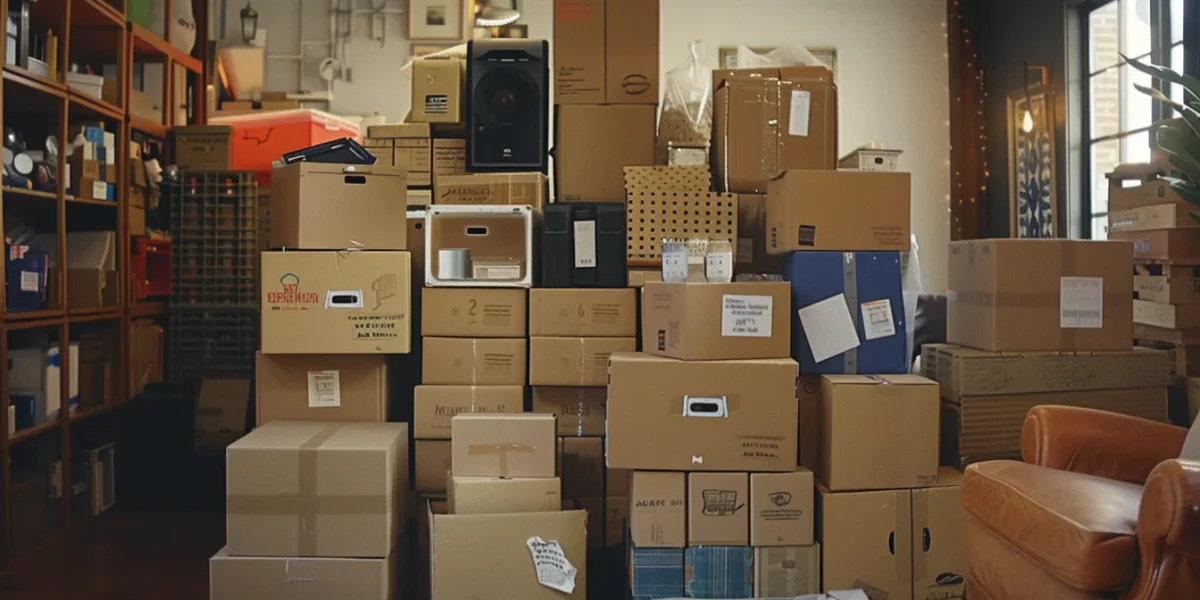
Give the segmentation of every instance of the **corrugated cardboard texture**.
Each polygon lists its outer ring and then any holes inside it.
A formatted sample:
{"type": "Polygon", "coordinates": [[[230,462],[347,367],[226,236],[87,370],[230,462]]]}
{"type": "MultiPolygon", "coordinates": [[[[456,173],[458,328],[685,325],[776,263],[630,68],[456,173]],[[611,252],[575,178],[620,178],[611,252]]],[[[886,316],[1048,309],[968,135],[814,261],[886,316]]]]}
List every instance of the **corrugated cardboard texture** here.
{"type": "Polygon", "coordinates": [[[561,491],[562,484],[559,478],[514,478],[468,477],[452,476],[448,488],[449,514],[495,514],[541,512],[551,512],[562,509],[561,491]]]}
{"type": "Polygon", "coordinates": [[[606,0],[554,0],[554,42],[553,70],[555,85],[554,103],[559,104],[600,104],[606,101],[605,45],[606,0]]]}
{"type": "Polygon", "coordinates": [[[636,353],[617,353],[610,358],[607,465],[612,468],[678,470],[787,472],[795,468],[797,411],[796,388],[799,368],[791,358],[735,361],[682,361],[636,353]],[[711,418],[713,409],[728,415],[724,418],[711,418]],[[688,411],[681,410],[686,399],[688,411]],[[755,451],[747,453],[747,445],[755,451]]]}
{"type": "Polygon", "coordinates": [[[272,175],[271,248],[334,250],[350,248],[364,248],[374,250],[403,250],[407,246],[404,232],[395,225],[405,219],[405,205],[396,200],[405,196],[407,183],[404,170],[371,165],[342,165],[302,162],[275,169],[272,175]]]}
{"type": "Polygon", "coordinates": [[[450,440],[417,440],[414,445],[415,463],[415,473],[414,480],[416,491],[420,493],[446,494],[447,490],[447,475],[452,465],[450,440]]]}
{"type": "Polygon", "coordinates": [[[267,355],[257,353],[255,374],[257,425],[278,420],[309,421],[383,422],[387,420],[388,382],[387,359],[382,356],[324,355],[267,355]]]}
{"type": "Polygon", "coordinates": [[[605,408],[607,401],[607,387],[598,387],[533,386],[532,391],[532,413],[557,414],[558,436],[603,436],[605,432],[605,408]]]}
{"type": "Polygon", "coordinates": [[[452,416],[462,413],[518,413],[523,411],[524,391],[523,386],[422,385],[418,385],[414,391],[413,420],[414,439],[450,439],[452,416]]]}
{"type": "Polygon", "coordinates": [[[342,597],[364,600],[392,600],[396,567],[394,558],[366,559],[326,558],[287,558],[230,556],[230,547],[225,547],[210,559],[209,594],[211,598],[254,598],[258,600],[288,600],[303,596],[329,598],[342,597]]]}
{"type": "Polygon", "coordinates": [[[750,545],[757,547],[770,546],[810,546],[813,542],[813,494],[814,484],[813,473],[804,467],[793,473],[750,473],[749,511],[750,515],[750,545]]]}
{"type": "Polygon", "coordinates": [[[1097,241],[1010,239],[951,242],[948,275],[947,342],[992,351],[1125,351],[1132,346],[1132,305],[1133,287],[1129,269],[1134,253],[1128,243],[1097,241]],[[1090,281],[1100,280],[1102,306],[1093,309],[1091,302],[1080,304],[1063,295],[1064,278],[1086,278],[1090,281]],[[1098,318],[1099,328],[1063,327],[1063,311],[1083,311],[1100,310],[1100,315],[1088,316],[1089,325],[1098,318]]]}
{"type": "Polygon", "coordinates": [[[421,335],[429,337],[469,337],[473,338],[504,337],[512,338],[525,337],[527,329],[527,290],[510,288],[439,288],[427,287],[422,289],[421,335]]]}
{"type": "Polygon", "coordinates": [[[605,474],[605,465],[603,439],[598,437],[585,438],[569,437],[559,439],[562,449],[562,467],[563,491],[566,496],[577,499],[590,498],[605,498],[604,480],[605,474]]]}
{"type": "Polygon", "coordinates": [[[554,477],[556,472],[556,423],[553,415],[517,414],[458,414],[452,420],[452,472],[459,476],[500,477],[554,477]]]}
{"type": "Polygon", "coordinates": [[[781,358],[790,356],[791,310],[791,296],[788,284],[781,282],[740,282],[736,283],[646,283],[642,293],[642,328],[643,350],[649,354],[689,360],[711,360],[781,358]]]}
{"type": "Polygon", "coordinates": [[[547,289],[533,289],[529,293],[530,315],[529,336],[591,337],[636,337],[637,295],[632,288],[604,289],[547,289]]]}
{"type": "Polygon", "coordinates": [[[629,528],[632,545],[639,548],[652,547],[683,548],[686,544],[687,505],[685,474],[681,472],[633,471],[630,475],[630,491],[629,528]]]}
{"type": "Polygon", "coordinates": [[[628,166],[623,169],[626,193],[631,194],[643,192],[675,192],[708,193],[712,187],[710,170],[708,164],[680,166],[682,165],[628,166]]]}
{"type": "Polygon", "coordinates": [[[805,546],[785,547],[755,548],[755,559],[754,596],[760,598],[791,598],[808,594],[817,594],[821,592],[820,579],[820,563],[821,553],[819,544],[805,546]]]}
{"type": "Polygon", "coordinates": [[[899,172],[790,170],[771,180],[767,187],[767,211],[768,253],[780,254],[798,250],[867,251],[908,251],[910,247],[911,174],[899,172]]]}
{"type": "Polygon", "coordinates": [[[426,59],[413,61],[412,69],[411,112],[406,119],[414,122],[441,123],[456,123],[461,122],[465,104],[463,98],[464,61],[459,59],[426,59]]]}
{"type": "MultiPolygon", "coordinates": [[[[557,175],[556,180],[558,200],[572,202],[624,202],[625,196],[623,168],[627,166],[648,166],[654,164],[655,127],[657,111],[655,105],[570,105],[557,106],[556,141],[555,145],[557,175]]],[[[556,58],[562,50],[560,45],[556,45],[556,58]]]]}
{"type": "Polygon", "coordinates": [[[636,348],[636,338],[562,337],[534,337],[530,339],[529,364],[529,384],[536,386],[577,386],[581,387],[602,386],[608,383],[608,358],[615,352],[633,352],[636,348]]]}
{"type": "Polygon", "coordinates": [[[845,493],[832,493],[818,485],[817,509],[822,557],[822,585],[824,590],[861,589],[869,591],[873,597],[907,600],[912,598],[912,561],[913,537],[911,526],[912,497],[908,490],[897,490],[845,493]]]}
{"type": "Polygon", "coordinates": [[[749,481],[747,473],[701,473],[688,473],[688,484],[687,537],[689,545],[695,546],[712,545],[749,546],[749,481]]]}
{"type": "Polygon", "coordinates": [[[526,339],[492,338],[451,338],[423,337],[422,383],[444,385],[524,385],[526,381],[526,339]]]}
{"type": "Polygon", "coordinates": [[[528,205],[539,211],[545,202],[548,182],[547,177],[540,173],[474,173],[448,176],[435,176],[434,204],[481,205],[528,205]]]}
{"type": "MultiPolygon", "coordinates": [[[[314,251],[310,252],[262,252],[262,353],[269,354],[404,354],[409,353],[411,329],[410,255],[406,252],[362,251],[314,251]]],[[[398,232],[400,220],[391,224],[398,232]]]]}
{"type": "Polygon", "coordinates": [[[404,523],[405,506],[407,502],[408,426],[402,423],[307,423],[278,421],[259,427],[227,448],[227,542],[230,553],[239,556],[300,556],[385,558],[392,552],[404,523]]]}
{"type": "Polygon", "coordinates": [[[689,547],[685,549],[685,578],[684,585],[686,598],[749,598],[752,593],[754,549],[749,547],[709,546],[707,547],[689,547]]]}

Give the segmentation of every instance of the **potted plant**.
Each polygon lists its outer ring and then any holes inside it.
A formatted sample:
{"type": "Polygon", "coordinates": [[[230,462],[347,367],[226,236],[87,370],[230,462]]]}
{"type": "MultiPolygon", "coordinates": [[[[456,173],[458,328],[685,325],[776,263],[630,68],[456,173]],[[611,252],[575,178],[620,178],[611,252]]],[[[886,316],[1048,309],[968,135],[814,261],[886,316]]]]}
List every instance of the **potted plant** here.
{"type": "MultiPolygon", "coordinates": [[[[1179,116],[1158,122],[1155,134],[1158,147],[1168,155],[1169,162],[1178,171],[1177,176],[1165,177],[1172,189],[1190,204],[1200,206],[1200,80],[1164,67],[1144,63],[1121,55],[1123,60],[1132,68],[1159,79],[1180,86],[1184,91],[1184,102],[1177,102],[1159,90],[1137,84],[1133,84],[1137,90],[1171,106],[1179,116]]],[[[1193,213],[1193,218],[1200,222],[1200,217],[1193,213]]]]}

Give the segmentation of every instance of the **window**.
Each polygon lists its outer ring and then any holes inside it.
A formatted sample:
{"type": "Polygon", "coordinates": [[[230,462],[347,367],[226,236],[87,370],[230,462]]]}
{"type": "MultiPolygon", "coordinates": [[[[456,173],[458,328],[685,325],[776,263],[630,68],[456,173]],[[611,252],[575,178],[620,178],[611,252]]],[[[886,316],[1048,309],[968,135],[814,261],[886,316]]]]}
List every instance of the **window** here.
{"type": "MultiPolygon", "coordinates": [[[[1120,162],[1149,162],[1152,123],[1169,115],[1168,108],[1136,90],[1134,85],[1158,86],[1162,84],[1124,64],[1119,54],[1143,61],[1163,65],[1182,72],[1184,59],[1183,32],[1184,0],[1106,0],[1094,3],[1084,13],[1086,37],[1087,80],[1084,92],[1087,111],[1084,155],[1087,162],[1090,185],[1085,195],[1090,226],[1084,235],[1096,239],[1107,239],[1108,182],[1105,176],[1120,162]]],[[[1182,99],[1184,91],[1180,89],[1163,89],[1171,98],[1182,99]]]]}

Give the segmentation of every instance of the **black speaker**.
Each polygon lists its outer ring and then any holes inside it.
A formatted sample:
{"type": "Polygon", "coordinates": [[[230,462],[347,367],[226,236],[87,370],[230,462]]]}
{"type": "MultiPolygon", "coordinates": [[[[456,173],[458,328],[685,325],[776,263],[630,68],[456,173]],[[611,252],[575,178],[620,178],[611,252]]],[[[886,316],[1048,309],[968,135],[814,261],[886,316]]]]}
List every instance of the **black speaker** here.
{"type": "Polygon", "coordinates": [[[625,205],[618,203],[553,203],[544,207],[543,217],[541,257],[542,261],[542,286],[549,288],[619,288],[627,286],[627,250],[625,205]]]}
{"type": "Polygon", "coordinates": [[[547,173],[549,99],[548,44],[545,40],[511,39],[486,39],[469,41],[466,77],[468,91],[468,145],[467,170],[473,172],[536,171],[547,173]]]}

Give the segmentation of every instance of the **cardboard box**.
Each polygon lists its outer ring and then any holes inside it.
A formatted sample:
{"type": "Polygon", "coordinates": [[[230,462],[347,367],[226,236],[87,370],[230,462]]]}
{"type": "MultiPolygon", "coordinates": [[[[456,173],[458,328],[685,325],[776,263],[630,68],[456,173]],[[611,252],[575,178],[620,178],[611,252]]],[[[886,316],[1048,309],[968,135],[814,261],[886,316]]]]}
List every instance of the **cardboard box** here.
{"type": "Polygon", "coordinates": [[[664,548],[631,546],[628,551],[629,578],[631,596],[635,599],[676,598],[685,598],[684,548],[664,548]]]}
{"type": "Polygon", "coordinates": [[[1146,231],[1114,231],[1109,234],[1109,240],[1129,242],[1133,244],[1133,258],[1148,260],[1169,261],[1177,265],[1195,265],[1200,263],[1200,229],[1188,228],[1190,229],[1177,229],[1146,231]]]}
{"type": "Polygon", "coordinates": [[[561,466],[564,495],[577,499],[594,498],[601,499],[605,498],[605,464],[603,439],[598,437],[568,437],[558,439],[561,448],[561,466]]]}
{"type": "Polygon", "coordinates": [[[466,163],[467,155],[466,140],[457,138],[433,138],[432,143],[432,174],[435,185],[439,177],[461,175],[466,174],[466,163]]]}
{"type": "Polygon", "coordinates": [[[579,510],[553,512],[482,515],[426,515],[431,521],[432,596],[434,600],[457,600],[465,598],[520,598],[524,600],[561,600],[565,598],[585,598],[587,587],[586,533],[587,513],[579,510]],[[536,557],[547,551],[552,558],[557,552],[540,544],[557,542],[566,563],[577,570],[573,579],[573,592],[568,594],[539,583],[536,569],[531,567],[531,551],[536,557]],[[531,539],[538,549],[530,550],[531,539]]]}
{"type": "Polygon", "coordinates": [[[309,252],[265,252],[261,254],[262,280],[262,353],[269,354],[404,354],[409,352],[411,328],[410,255],[406,252],[382,251],[313,251],[309,252]]]}
{"type": "Polygon", "coordinates": [[[503,288],[437,288],[427,287],[422,289],[421,335],[429,337],[469,337],[473,338],[504,337],[510,338],[525,337],[527,330],[527,291],[523,289],[503,288]]]}
{"type": "Polygon", "coordinates": [[[457,476],[496,477],[555,477],[557,460],[556,425],[555,418],[550,415],[526,414],[464,414],[452,417],[452,472],[457,476]]]}
{"type": "Polygon", "coordinates": [[[358,248],[374,250],[403,250],[407,246],[403,229],[394,226],[405,219],[405,206],[402,201],[408,183],[404,171],[395,168],[371,165],[346,165],[303,162],[274,169],[272,175],[271,248],[331,250],[358,248]]]}
{"type": "Polygon", "coordinates": [[[607,464],[611,468],[705,471],[734,471],[786,472],[794,470],[796,453],[797,391],[798,366],[790,358],[732,361],[682,361],[636,353],[619,353],[611,356],[607,428],[607,464]],[[725,418],[711,418],[714,412],[725,418]]]}
{"type": "MultiPolygon", "coordinates": [[[[837,88],[833,81],[833,75],[826,67],[789,67],[733,71],[714,70],[713,127],[711,159],[718,191],[760,194],[767,191],[767,182],[783,171],[795,169],[831,170],[837,167],[837,88]]],[[[866,250],[874,248],[852,248],[866,250]]]]}
{"type": "Polygon", "coordinates": [[[814,481],[812,472],[804,467],[792,473],[754,473],[750,475],[749,507],[750,523],[750,545],[757,547],[770,546],[810,546],[813,542],[813,497],[814,481]]]}
{"type": "Polygon", "coordinates": [[[715,545],[720,546],[745,546],[749,544],[749,483],[747,473],[714,473],[698,472],[688,474],[688,486],[687,537],[689,546],[715,545]]]}
{"type": "Polygon", "coordinates": [[[738,211],[738,236],[735,257],[735,274],[783,274],[783,257],[767,253],[767,222],[766,209],[767,203],[765,194],[740,194],[737,201],[738,211]]]}
{"type": "MultiPolygon", "coordinates": [[[[197,432],[237,434],[238,437],[247,430],[247,415],[250,396],[250,382],[239,379],[220,379],[206,378],[201,380],[196,399],[195,428],[197,432]]],[[[52,385],[59,385],[56,371],[52,385]]],[[[71,353],[76,353],[74,344],[71,353]]],[[[80,364],[78,359],[71,364],[80,364]]]]}
{"type": "Polygon", "coordinates": [[[406,120],[412,122],[435,123],[457,123],[463,120],[465,103],[463,96],[464,72],[464,60],[456,58],[443,59],[431,58],[413,60],[412,69],[411,111],[406,120]]]}
{"type": "Polygon", "coordinates": [[[536,386],[577,386],[582,387],[607,385],[608,380],[608,358],[615,352],[632,352],[636,350],[636,338],[548,337],[532,337],[530,341],[529,364],[529,384],[536,386]]]}
{"type": "Polygon", "coordinates": [[[227,545],[230,553],[239,556],[260,556],[386,558],[392,553],[404,525],[408,480],[408,424],[399,423],[321,423],[275,422],[261,426],[229,446],[226,453],[227,475],[227,545]]]}
{"type": "Polygon", "coordinates": [[[1200,279],[1191,277],[1178,277],[1147,275],[1134,275],[1134,282],[1135,297],[1142,300],[1177,305],[1191,305],[1200,304],[1200,279]]]}
{"type": "MultiPolygon", "coordinates": [[[[555,149],[556,155],[556,193],[559,201],[574,202],[625,202],[624,166],[653,166],[657,111],[655,105],[584,105],[570,104],[556,107],[555,149]]],[[[561,46],[556,45],[556,58],[561,51],[561,46]]]]}
{"type": "Polygon", "coordinates": [[[272,421],[296,421],[387,422],[388,382],[388,366],[385,356],[317,355],[265,355],[260,352],[256,356],[255,376],[256,394],[256,423],[260,426],[272,421]]]}
{"type": "Polygon", "coordinates": [[[548,181],[546,175],[539,173],[474,173],[455,175],[440,175],[435,177],[433,201],[437,204],[464,205],[529,205],[539,212],[546,201],[548,181]]]}
{"type": "Polygon", "coordinates": [[[633,546],[639,548],[683,548],[687,541],[687,493],[684,472],[632,471],[630,475],[629,533],[633,546]]]}
{"type": "Polygon", "coordinates": [[[687,360],[711,360],[781,358],[790,355],[790,293],[787,283],[777,282],[700,283],[654,283],[645,284],[642,294],[642,328],[643,348],[645,353],[687,360]]]}
{"type": "Polygon", "coordinates": [[[447,490],[447,475],[451,469],[451,444],[449,439],[446,440],[417,440],[414,445],[415,463],[415,471],[414,480],[416,491],[420,493],[446,494],[447,490]]]}
{"type": "Polygon", "coordinates": [[[864,375],[827,375],[822,377],[822,458],[818,466],[817,477],[833,491],[919,487],[937,483],[939,390],[937,382],[913,375],[868,376],[864,375]]]}
{"type": "Polygon", "coordinates": [[[413,417],[413,439],[450,439],[452,417],[461,413],[518,413],[523,411],[524,395],[524,386],[423,385],[417,385],[414,390],[413,417]]]}
{"type": "Polygon", "coordinates": [[[1189,204],[1171,188],[1168,180],[1153,178],[1147,179],[1137,178],[1109,178],[1108,204],[1109,210],[1113,212],[1127,211],[1149,206],[1169,204],[1185,205],[1189,204]],[[1125,186],[1135,181],[1135,185],[1125,186]]]}
{"type": "Polygon", "coordinates": [[[788,170],[770,181],[767,187],[767,209],[768,253],[779,254],[802,250],[865,251],[910,251],[911,174],[899,172],[788,170]]]}
{"type": "Polygon", "coordinates": [[[417,599],[422,600],[430,600],[432,596],[431,587],[431,538],[430,540],[431,519],[423,517],[428,514],[443,515],[448,514],[448,505],[444,498],[424,496],[418,496],[418,503],[419,512],[416,519],[418,530],[418,564],[416,569],[417,575],[417,599]]]}
{"type": "Polygon", "coordinates": [[[530,315],[529,336],[551,337],[635,337],[637,333],[637,295],[632,288],[607,289],[601,288],[577,289],[559,289],[541,288],[530,291],[530,315]]]}
{"type": "Polygon", "coordinates": [[[951,243],[948,274],[947,343],[994,351],[1094,351],[1127,350],[1132,346],[1133,329],[1132,307],[1133,285],[1128,266],[1133,262],[1132,249],[1128,243],[1099,241],[999,239],[951,243]]]}
{"type": "Polygon", "coordinates": [[[823,441],[821,434],[821,376],[801,376],[798,385],[798,465],[802,466],[811,470],[815,470],[820,459],[823,441]]]}
{"type": "Polygon", "coordinates": [[[943,466],[939,471],[938,486],[912,490],[913,590],[914,600],[937,600],[945,598],[966,598],[965,576],[967,572],[965,532],[966,521],[962,503],[962,473],[943,466]]]}
{"type": "Polygon", "coordinates": [[[820,593],[821,559],[821,550],[819,544],[804,546],[755,548],[755,558],[754,596],[758,598],[791,598],[820,593]]]}
{"type": "Polygon", "coordinates": [[[605,102],[607,82],[605,68],[606,61],[605,50],[606,0],[554,0],[554,67],[555,89],[554,100],[555,104],[600,104],[605,102]]]}
{"type": "Polygon", "coordinates": [[[453,385],[524,385],[526,381],[526,339],[494,338],[453,338],[425,337],[423,339],[422,384],[453,385]]]}
{"type": "Polygon", "coordinates": [[[753,591],[753,565],[754,549],[749,547],[709,546],[694,547],[690,546],[684,550],[684,586],[688,596],[694,598],[715,598],[723,596],[734,598],[750,598],[753,591]]]}
{"type": "Polygon", "coordinates": [[[562,484],[559,478],[504,478],[451,476],[448,485],[448,506],[450,515],[546,512],[561,510],[562,506],[561,490],[562,484]]]}
{"type": "Polygon", "coordinates": [[[534,386],[532,390],[532,412],[557,415],[558,436],[605,436],[605,408],[607,401],[607,387],[598,387],[534,386]]]}
{"type": "Polygon", "coordinates": [[[1109,231],[1144,231],[1161,229],[1190,228],[1200,227],[1200,223],[1192,218],[1190,204],[1160,204],[1150,206],[1110,212],[1108,216],[1109,226],[1109,231]]]}
{"type": "MultiPolygon", "coordinates": [[[[606,0],[605,17],[605,104],[656,104],[659,99],[659,41],[660,17],[658,3],[639,0],[606,0]]],[[[561,38],[556,37],[556,49],[562,46],[561,38]]]]}
{"type": "Polygon", "coordinates": [[[1133,318],[1134,323],[1175,330],[1191,330],[1200,328],[1200,306],[1190,305],[1177,306],[1172,304],[1158,303],[1135,299],[1133,303],[1134,314],[1133,318]]]}
{"type": "Polygon", "coordinates": [[[396,169],[406,169],[408,186],[431,186],[432,154],[431,129],[429,123],[399,123],[397,124],[375,125],[368,127],[368,138],[376,138],[390,140],[390,146],[394,148],[393,163],[396,169]]]}
{"type": "Polygon", "coordinates": [[[231,556],[227,545],[209,560],[209,593],[211,598],[254,598],[260,600],[285,600],[311,594],[315,597],[350,597],[363,600],[391,600],[394,596],[396,571],[395,557],[359,559],[353,558],[296,558],[231,556]]]}

